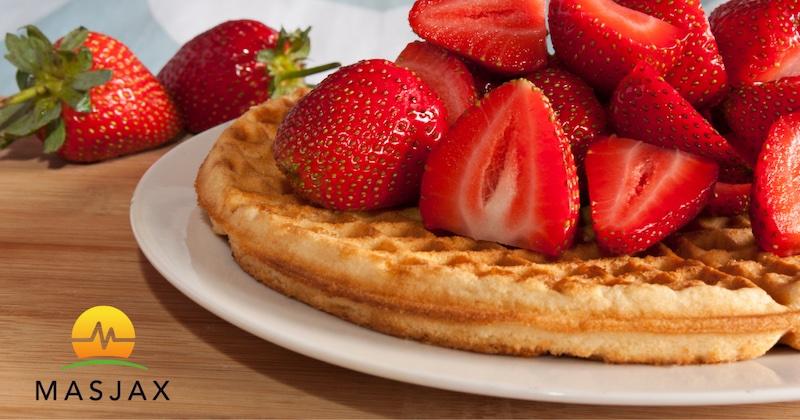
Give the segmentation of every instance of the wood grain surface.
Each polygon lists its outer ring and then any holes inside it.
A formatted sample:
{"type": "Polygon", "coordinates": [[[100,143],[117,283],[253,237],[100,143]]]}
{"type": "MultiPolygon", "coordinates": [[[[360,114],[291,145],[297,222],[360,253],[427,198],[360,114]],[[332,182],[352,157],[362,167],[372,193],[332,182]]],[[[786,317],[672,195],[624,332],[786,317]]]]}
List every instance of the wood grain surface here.
{"type": "Polygon", "coordinates": [[[686,418],[786,418],[800,415],[800,403],[725,407],[660,408],[640,407],[603,407],[551,404],[490,398],[425,388],[361,374],[301,356],[250,335],[207,312],[177,291],[149,264],[136,245],[128,223],[129,202],[136,183],[147,168],[169,149],[165,148],[94,165],[68,165],[55,158],[41,157],[39,141],[24,139],[0,154],[0,417],[306,417],[329,418],[420,417],[453,418],[511,417],[624,418],[659,417],[686,418]],[[101,367],[62,371],[60,367],[75,360],[69,340],[73,321],[85,308],[105,304],[117,306],[132,318],[137,334],[133,360],[151,368],[145,372],[122,367],[101,367]],[[169,401],[89,401],[85,390],[84,401],[63,401],[64,389],[59,389],[60,401],[35,401],[35,380],[56,380],[65,388],[73,378],[85,386],[93,379],[101,380],[111,389],[121,379],[125,388],[138,378],[147,386],[151,380],[168,380],[169,401]]]}

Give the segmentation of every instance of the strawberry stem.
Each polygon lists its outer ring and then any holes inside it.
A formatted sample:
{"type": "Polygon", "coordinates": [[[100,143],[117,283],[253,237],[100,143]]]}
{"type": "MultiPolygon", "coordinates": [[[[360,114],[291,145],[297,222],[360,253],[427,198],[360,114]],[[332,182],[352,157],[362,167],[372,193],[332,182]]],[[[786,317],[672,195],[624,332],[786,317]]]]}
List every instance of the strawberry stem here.
{"type": "Polygon", "coordinates": [[[319,66],[293,71],[278,75],[279,80],[289,80],[298,78],[302,78],[319,73],[335,69],[341,66],[341,64],[337,62],[331,63],[319,66]]]}
{"type": "Polygon", "coordinates": [[[0,102],[0,106],[12,105],[22,103],[30,100],[47,93],[48,89],[44,86],[38,85],[23,90],[16,94],[1,101],[0,102]]]}

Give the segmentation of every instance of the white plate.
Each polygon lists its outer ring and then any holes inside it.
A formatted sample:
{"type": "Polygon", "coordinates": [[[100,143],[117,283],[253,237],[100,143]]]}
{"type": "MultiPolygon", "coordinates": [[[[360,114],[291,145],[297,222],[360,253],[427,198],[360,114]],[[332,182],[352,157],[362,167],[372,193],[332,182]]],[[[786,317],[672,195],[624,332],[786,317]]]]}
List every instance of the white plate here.
{"type": "Polygon", "coordinates": [[[431,346],[395,338],[355,326],[276,293],[244,273],[233,260],[227,242],[213,233],[201,210],[197,207],[193,183],[198,167],[224,127],[218,127],[184,142],[156,162],[142,178],[132,199],[130,215],[133,231],[143,252],[158,271],[177,288],[197,303],[224,319],[257,336],[294,351],[326,362],[386,378],[439,388],[500,397],[569,403],[631,405],[704,405],[758,403],[800,400],[800,353],[778,348],[759,360],[726,365],[685,367],[624,366],[566,358],[518,358],[475,354],[431,346]]]}

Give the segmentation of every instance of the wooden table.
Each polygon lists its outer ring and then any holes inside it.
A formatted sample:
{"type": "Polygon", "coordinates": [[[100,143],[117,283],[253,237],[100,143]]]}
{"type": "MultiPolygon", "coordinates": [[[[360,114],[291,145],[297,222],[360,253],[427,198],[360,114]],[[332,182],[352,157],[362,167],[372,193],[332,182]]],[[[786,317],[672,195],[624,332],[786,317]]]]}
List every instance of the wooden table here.
{"type": "Polygon", "coordinates": [[[800,416],[800,403],[732,407],[656,408],[573,406],[488,398],[426,388],[365,375],[310,359],[263,341],[219,319],[178,292],[148,262],[135,244],[128,222],[129,199],[142,173],[168,149],[162,149],[95,165],[66,165],[57,158],[41,157],[39,141],[25,139],[0,154],[0,416],[36,416],[79,417],[98,416],[245,417],[625,417],[735,417],[760,418],[800,416]],[[109,366],[62,371],[61,367],[76,360],[70,344],[72,323],[85,308],[106,304],[125,310],[134,322],[137,334],[133,360],[150,367],[148,371],[109,366]],[[128,386],[138,379],[147,386],[151,380],[169,380],[167,401],[88,401],[88,382],[99,378],[113,390],[118,379],[128,386]],[[59,401],[36,401],[35,380],[48,381],[58,380],[59,401]],[[84,400],[63,401],[66,388],[74,378],[82,386],[84,400]]]}

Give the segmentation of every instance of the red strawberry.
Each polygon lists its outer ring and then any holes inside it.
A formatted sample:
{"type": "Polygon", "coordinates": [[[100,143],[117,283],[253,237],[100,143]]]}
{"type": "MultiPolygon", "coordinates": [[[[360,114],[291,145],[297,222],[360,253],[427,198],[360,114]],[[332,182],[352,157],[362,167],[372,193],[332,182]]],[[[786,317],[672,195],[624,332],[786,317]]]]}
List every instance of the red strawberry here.
{"type": "Polygon", "coordinates": [[[752,188],[752,184],[730,184],[718,182],[714,188],[712,197],[705,210],[713,216],[723,216],[727,217],[740,215],[748,213],[752,188]]]}
{"type": "Polygon", "coordinates": [[[297,104],[279,127],[273,149],[276,162],[292,184],[296,193],[314,203],[336,210],[370,210],[412,203],[418,197],[420,180],[429,151],[439,140],[447,128],[445,107],[438,97],[415,73],[384,60],[368,60],[343,68],[327,78],[297,104]]]}
{"type": "Polygon", "coordinates": [[[661,147],[678,149],[710,158],[722,163],[739,161],[737,154],[722,136],[670,85],[663,79],[655,69],[645,63],[640,63],[632,72],[621,81],[611,100],[610,112],[612,122],[620,136],[639,139],[661,147]]]}
{"type": "MultiPolygon", "coordinates": [[[[753,179],[753,172],[751,168],[753,165],[749,166],[742,161],[731,160],[720,164],[720,171],[719,180],[724,183],[739,184],[752,183],[753,179]]],[[[730,139],[730,136],[726,138],[730,139]]]]}
{"type": "Polygon", "coordinates": [[[733,146],[737,148],[748,161],[755,162],[771,126],[780,116],[800,111],[800,77],[789,77],[775,81],[744,86],[733,91],[729,98],[724,105],[724,110],[727,122],[736,135],[729,138],[733,146]]]}
{"type": "Polygon", "coordinates": [[[544,13],[544,0],[416,0],[408,18],[412,28],[421,38],[471,59],[489,69],[501,73],[515,75],[531,72],[545,65],[547,58],[546,38],[547,34],[544,13]]]}
{"type": "Polygon", "coordinates": [[[602,93],[609,93],[615,88],[618,82],[630,72],[639,61],[646,61],[663,73],[670,69],[683,50],[686,31],[661,20],[622,6],[611,0],[551,0],[549,8],[549,22],[552,40],[557,56],[563,65],[581,77],[602,93]]]}
{"type": "Polygon", "coordinates": [[[687,42],[683,52],[665,78],[685,98],[697,107],[712,105],[722,99],[727,90],[727,75],[724,64],[711,30],[700,0],[681,0],[663,1],[641,0],[617,0],[618,3],[662,20],[688,32],[687,42]]]}
{"type": "Polygon", "coordinates": [[[249,20],[236,20],[222,23],[197,36],[184,45],[159,73],[158,77],[173,96],[185,120],[187,129],[193,133],[198,133],[239,116],[253,106],[265,101],[272,95],[277,96],[282,95],[304,85],[302,77],[339,66],[335,63],[306,70],[304,63],[310,50],[309,29],[289,33],[283,30],[279,33],[260,22],[249,20]]]}
{"type": "Polygon", "coordinates": [[[800,196],[797,191],[798,181],[800,177],[800,113],[794,113],[781,117],[771,128],[756,167],[751,209],[751,219],[756,240],[762,249],[784,257],[800,254],[800,196]]]}
{"type": "Polygon", "coordinates": [[[576,229],[579,207],[578,187],[575,167],[567,140],[544,94],[527,80],[515,80],[499,87],[488,94],[481,103],[467,110],[431,154],[423,178],[420,206],[423,222],[428,229],[448,231],[481,240],[487,240],[524,248],[555,257],[572,244],[576,229]]]}
{"type": "Polygon", "coordinates": [[[43,137],[45,152],[57,152],[64,159],[76,162],[95,162],[155,147],[174,139],[180,132],[180,121],[175,107],[164,89],[157,80],[125,45],[108,36],[81,28],[74,30],[54,45],[35,27],[27,26],[25,36],[7,35],[8,60],[18,68],[17,79],[21,92],[0,103],[0,146],[6,146],[16,139],[36,133],[43,137]]]}
{"type": "Polygon", "coordinates": [[[395,62],[399,66],[407,68],[413,71],[437,93],[444,103],[447,109],[448,119],[449,124],[453,124],[465,110],[473,105],[477,101],[476,83],[469,69],[459,58],[453,55],[446,50],[428,43],[416,41],[409,44],[401,53],[395,62]]]}
{"type": "Polygon", "coordinates": [[[615,254],[631,254],[648,249],[695,218],[708,203],[719,171],[717,164],[700,157],[677,150],[664,149],[634,140],[612,137],[597,141],[591,147],[586,158],[586,165],[594,229],[599,245],[604,249],[615,254]]]}
{"type": "Polygon", "coordinates": [[[756,82],[765,82],[779,79],[783,77],[800,75],[800,39],[797,35],[796,21],[800,8],[800,0],[731,0],[717,8],[710,16],[711,30],[715,36],[726,65],[731,83],[735,86],[756,82]]]}
{"type": "Polygon", "coordinates": [[[580,167],[588,147],[594,138],[606,132],[606,111],[600,103],[591,87],[578,77],[562,69],[550,67],[530,74],[526,78],[532,82],[547,96],[570,142],[576,161],[580,167]]]}

